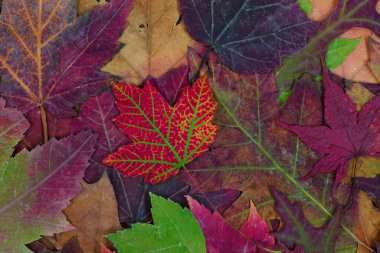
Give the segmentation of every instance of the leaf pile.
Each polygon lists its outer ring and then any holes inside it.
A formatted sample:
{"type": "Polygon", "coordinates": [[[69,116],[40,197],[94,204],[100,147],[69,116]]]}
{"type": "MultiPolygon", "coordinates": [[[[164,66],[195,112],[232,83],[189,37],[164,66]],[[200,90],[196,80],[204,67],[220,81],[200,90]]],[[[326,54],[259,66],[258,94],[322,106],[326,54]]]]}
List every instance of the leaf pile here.
{"type": "Polygon", "coordinates": [[[302,0],[144,0],[140,1],[126,0],[2,0],[0,17],[0,252],[71,253],[184,252],[235,253],[302,252],[309,253],[354,252],[363,253],[378,252],[380,243],[380,81],[380,25],[379,2],[375,0],[348,0],[326,1],[302,0]]]}

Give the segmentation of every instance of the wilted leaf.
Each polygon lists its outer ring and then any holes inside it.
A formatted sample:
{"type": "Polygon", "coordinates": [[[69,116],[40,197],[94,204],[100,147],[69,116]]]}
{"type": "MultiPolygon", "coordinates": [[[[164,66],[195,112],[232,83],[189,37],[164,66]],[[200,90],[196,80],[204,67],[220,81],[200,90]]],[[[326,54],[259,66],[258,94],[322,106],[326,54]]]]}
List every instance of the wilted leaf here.
{"type": "Polygon", "coordinates": [[[3,252],[12,253],[28,252],[24,244],[34,241],[42,234],[46,235],[68,229],[70,227],[60,211],[66,206],[71,198],[80,192],[81,188],[78,181],[83,177],[84,171],[88,165],[88,161],[93,152],[93,147],[95,143],[96,137],[89,132],[85,132],[70,136],[59,141],[53,139],[29,152],[24,150],[15,157],[10,159],[5,168],[2,168],[4,172],[0,180],[0,220],[2,225],[0,231],[0,236],[3,240],[1,245],[3,252]]]}
{"type": "Polygon", "coordinates": [[[223,63],[234,71],[241,73],[267,72],[279,66],[281,57],[292,55],[300,50],[306,43],[306,39],[316,31],[317,25],[308,20],[306,15],[297,4],[296,1],[278,0],[238,0],[213,1],[209,0],[181,0],[180,5],[181,13],[189,34],[196,40],[206,45],[220,56],[223,63]]]}
{"type": "MultiPolygon", "coordinates": [[[[380,137],[379,133],[380,123],[380,119],[379,115],[380,109],[380,98],[375,98],[365,104],[360,112],[357,112],[355,105],[339,86],[332,81],[326,69],[324,72],[324,86],[325,90],[324,101],[324,114],[326,125],[316,126],[290,126],[283,123],[279,122],[281,126],[297,134],[308,146],[316,151],[325,155],[314,167],[313,169],[305,178],[309,178],[317,173],[324,172],[331,172],[336,171],[335,182],[336,186],[340,182],[347,172],[348,166],[351,159],[363,155],[374,157],[380,157],[380,137]]],[[[355,170],[352,175],[355,175],[355,170]]]]}
{"type": "Polygon", "coordinates": [[[162,182],[178,173],[179,169],[206,151],[208,147],[214,140],[218,127],[212,124],[216,107],[216,103],[212,101],[212,93],[206,76],[198,79],[192,87],[185,90],[174,107],[170,106],[150,83],[146,84],[143,89],[138,88],[131,84],[126,85],[114,83],[115,94],[120,115],[116,117],[115,121],[120,130],[131,139],[133,143],[119,148],[116,152],[104,159],[104,163],[121,171],[125,175],[134,177],[145,176],[145,181],[153,184],[162,182]]]}
{"type": "Polygon", "coordinates": [[[87,253],[94,252],[100,252],[100,245],[106,242],[103,237],[106,234],[113,233],[121,229],[118,217],[117,205],[114,192],[111,184],[106,173],[98,182],[92,184],[83,184],[84,190],[73,199],[68,207],[63,210],[63,212],[69,221],[75,228],[75,230],[79,244],[82,250],[87,253]]]}
{"type": "Polygon", "coordinates": [[[206,243],[200,227],[192,214],[187,208],[183,209],[180,205],[150,193],[152,205],[152,212],[154,225],[137,223],[133,225],[131,229],[126,229],[115,234],[108,235],[107,238],[111,240],[119,253],[137,253],[153,251],[169,253],[186,252],[195,252],[199,253],[206,252],[206,243]]]}
{"type": "Polygon", "coordinates": [[[272,194],[276,202],[275,209],[280,215],[284,224],[284,228],[280,231],[275,233],[275,237],[282,241],[290,248],[294,248],[296,244],[300,245],[306,253],[329,253],[335,251],[335,245],[341,230],[341,225],[340,221],[341,215],[339,210],[329,222],[322,227],[318,228],[313,227],[306,219],[303,213],[302,207],[299,202],[291,203],[288,199],[285,194],[273,189],[272,194]]]}
{"type": "Polygon", "coordinates": [[[141,83],[148,75],[157,78],[172,68],[177,67],[186,62],[187,50],[189,46],[194,46],[195,42],[190,37],[186,31],[184,25],[181,21],[181,16],[178,10],[178,5],[177,0],[156,0],[154,1],[146,0],[135,1],[132,10],[128,18],[129,25],[120,39],[120,41],[125,45],[121,51],[116,55],[112,61],[103,68],[104,71],[120,77],[126,82],[137,84],[141,83]]]}
{"type": "Polygon", "coordinates": [[[84,253],[81,249],[79,245],[76,237],[73,237],[70,241],[65,244],[62,249],[58,251],[56,250],[51,250],[39,241],[36,241],[32,243],[27,245],[27,247],[35,253],[84,253]]]}

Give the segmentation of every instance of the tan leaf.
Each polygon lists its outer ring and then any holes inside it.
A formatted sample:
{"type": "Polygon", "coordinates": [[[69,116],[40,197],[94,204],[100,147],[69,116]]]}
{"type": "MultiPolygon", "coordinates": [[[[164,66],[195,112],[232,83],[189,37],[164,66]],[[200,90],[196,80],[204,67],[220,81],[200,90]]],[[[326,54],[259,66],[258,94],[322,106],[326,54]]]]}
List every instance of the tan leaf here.
{"type": "MultiPolygon", "coordinates": [[[[377,243],[380,239],[380,233],[379,235],[380,227],[380,214],[374,206],[368,194],[362,191],[359,191],[358,196],[358,202],[359,208],[357,220],[354,231],[356,236],[363,242],[370,247],[375,248],[377,243]]],[[[357,253],[366,253],[371,251],[359,244],[358,248],[357,253]]]]}
{"type": "Polygon", "coordinates": [[[72,200],[70,205],[65,209],[63,211],[67,218],[74,227],[77,234],[77,238],[80,246],[85,253],[100,253],[100,244],[103,243],[107,246],[107,242],[104,238],[103,235],[116,232],[116,231],[121,229],[118,217],[117,205],[114,192],[111,184],[106,173],[104,174],[100,180],[93,184],[83,184],[84,190],[72,200]]]}
{"type": "Polygon", "coordinates": [[[378,158],[366,156],[362,156],[353,159],[350,161],[350,165],[345,177],[344,176],[343,182],[346,184],[350,183],[352,177],[357,177],[374,178],[377,176],[376,175],[380,174],[380,159],[378,158]]]}
{"type": "Polygon", "coordinates": [[[105,0],[78,0],[77,9],[78,16],[79,15],[81,15],[90,10],[96,6],[102,6],[106,4],[108,2],[105,0]]]}
{"type": "MultiPolygon", "coordinates": [[[[370,61],[368,65],[375,77],[378,81],[380,84],[380,43],[370,39],[368,44],[369,48],[370,61]]],[[[379,7],[380,9],[380,4],[379,7]]]]}
{"type": "Polygon", "coordinates": [[[378,12],[380,15],[380,0],[378,0],[376,7],[377,14],[378,12]]]}
{"type": "Polygon", "coordinates": [[[308,1],[312,3],[312,7],[311,12],[309,15],[309,19],[319,22],[322,21],[332,14],[331,13],[335,10],[337,6],[338,0],[310,0],[308,1]]]}
{"type": "Polygon", "coordinates": [[[188,47],[195,45],[196,42],[192,40],[186,31],[183,23],[180,19],[177,0],[157,0],[153,1],[147,0],[135,1],[133,8],[128,18],[128,27],[125,31],[120,40],[125,46],[103,70],[117,76],[122,77],[125,82],[130,82],[138,84],[149,75],[154,77],[158,77],[165,73],[170,69],[186,63],[186,59],[188,47]]]}
{"type": "Polygon", "coordinates": [[[375,42],[380,43],[380,38],[370,30],[365,28],[355,27],[338,36],[346,39],[355,39],[362,38],[362,40],[349,56],[345,60],[341,65],[336,68],[332,70],[333,73],[348,80],[355,82],[378,83],[380,82],[378,80],[372,71],[372,69],[367,65],[370,61],[370,55],[368,47],[368,43],[369,39],[375,42]]]}
{"type": "Polygon", "coordinates": [[[363,105],[376,96],[368,90],[359,83],[354,83],[351,87],[346,90],[347,95],[351,98],[351,100],[355,103],[357,111],[360,111],[363,105]]]}

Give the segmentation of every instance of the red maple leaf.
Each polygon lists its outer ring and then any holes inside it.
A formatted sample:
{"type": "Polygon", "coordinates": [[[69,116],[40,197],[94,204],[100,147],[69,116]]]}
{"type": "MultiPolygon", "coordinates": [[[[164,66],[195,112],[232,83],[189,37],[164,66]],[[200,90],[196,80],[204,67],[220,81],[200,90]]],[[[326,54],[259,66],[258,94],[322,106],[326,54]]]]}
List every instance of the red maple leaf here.
{"type": "Polygon", "coordinates": [[[117,169],[125,175],[134,177],[145,176],[145,181],[153,184],[161,182],[178,173],[179,169],[202,153],[208,150],[208,146],[214,141],[218,127],[212,124],[217,105],[212,99],[212,92],[206,76],[199,78],[192,87],[185,90],[173,108],[163,99],[154,86],[148,82],[143,89],[139,88],[132,84],[113,83],[116,100],[116,104],[121,114],[115,118],[115,122],[122,132],[130,138],[133,143],[120,147],[117,151],[104,159],[104,163],[117,169]]]}
{"type": "Polygon", "coordinates": [[[345,175],[351,159],[363,155],[376,157],[380,157],[380,96],[366,103],[359,113],[357,112],[355,105],[339,86],[333,82],[325,68],[323,76],[325,92],[324,101],[324,117],[326,125],[316,126],[289,126],[282,122],[278,122],[280,126],[293,132],[299,136],[304,143],[317,152],[325,154],[314,167],[312,171],[303,178],[307,179],[319,172],[329,172],[336,171],[335,186],[339,183],[345,175]]]}

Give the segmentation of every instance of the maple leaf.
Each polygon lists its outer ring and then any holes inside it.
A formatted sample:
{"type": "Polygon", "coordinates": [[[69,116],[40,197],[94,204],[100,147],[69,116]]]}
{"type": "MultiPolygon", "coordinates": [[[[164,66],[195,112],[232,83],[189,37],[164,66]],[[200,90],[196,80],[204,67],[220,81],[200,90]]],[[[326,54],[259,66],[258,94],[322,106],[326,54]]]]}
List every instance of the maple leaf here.
{"type": "Polygon", "coordinates": [[[307,17],[298,6],[296,1],[278,0],[250,0],[228,1],[180,0],[180,7],[181,13],[189,34],[196,40],[205,44],[215,51],[220,56],[223,63],[234,71],[241,73],[245,73],[266,72],[280,65],[280,57],[286,55],[291,55],[301,49],[306,43],[306,38],[314,33],[318,25],[308,20],[307,17]]]}
{"type": "Polygon", "coordinates": [[[380,157],[380,137],[379,133],[380,123],[380,117],[378,116],[380,111],[380,98],[373,99],[365,104],[360,112],[356,112],[356,106],[338,85],[333,82],[330,77],[326,68],[324,71],[324,86],[325,90],[324,103],[324,114],[326,125],[316,126],[289,126],[279,121],[279,125],[297,134],[301,139],[305,143],[314,150],[325,155],[319,161],[305,178],[306,179],[317,173],[336,171],[335,184],[337,185],[346,174],[350,160],[359,156],[364,155],[375,157],[380,157]]]}
{"type": "Polygon", "coordinates": [[[378,211],[380,211],[380,175],[378,175],[374,178],[359,178],[355,179],[355,185],[360,189],[366,192],[376,200],[377,208],[378,211]]]}
{"type": "MultiPolygon", "coordinates": [[[[307,44],[302,51],[289,58],[283,58],[281,66],[276,72],[276,81],[280,94],[291,88],[296,80],[305,72],[312,74],[316,76],[320,75],[321,69],[320,60],[320,56],[326,54],[327,47],[328,43],[350,28],[355,27],[364,27],[372,30],[378,34],[380,27],[380,16],[375,10],[376,1],[368,0],[346,0],[342,1],[338,1],[338,6],[334,10],[330,17],[321,23],[317,33],[309,39],[307,44]]],[[[321,2],[323,5],[326,1],[321,2]]]]}
{"type": "Polygon", "coordinates": [[[187,48],[197,43],[187,33],[178,9],[178,0],[156,0],[154,1],[146,0],[135,1],[128,19],[129,25],[121,37],[119,42],[125,44],[118,54],[101,70],[120,77],[125,81],[137,84],[142,82],[148,75],[157,78],[171,69],[186,63],[187,48]]]}
{"type": "Polygon", "coordinates": [[[202,153],[208,150],[208,147],[214,140],[218,127],[212,124],[213,119],[217,104],[211,101],[212,93],[206,76],[199,79],[192,87],[185,90],[173,108],[166,102],[149,82],[141,89],[131,84],[126,85],[117,83],[113,85],[120,115],[114,119],[117,125],[134,143],[119,148],[116,152],[104,159],[104,163],[121,171],[125,175],[134,177],[139,176],[145,176],[145,181],[153,184],[161,182],[178,173],[179,169],[202,153]]]}
{"type": "Polygon", "coordinates": [[[93,147],[97,137],[89,132],[83,132],[76,135],[73,135],[60,140],[52,139],[42,146],[38,146],[33,150],[29,152],[24,150],[11,159],[2,169],[3,173],[0,179],[0,216],[1,224],[0,235],[2,242],[1,249],[5,252],[14,253],[27,252],[27,248],[23,245],[32,241],[38,239],[41,234],[50,234],[70,227],[62,213],[60,212],[68,203],[71,198],[80,192],[81,188],[79,182],[83,176],[85,168],[88,166],[88,161],[93,152],[93,147]]]}
{"type": "Polygon", "coordinates": [[[1,12],[0,33],[0,59],[2,82],[0,89],[1,94],[6,98],[8,105],[19,108],[23,113],[38,108],[40,112],[43,128],[42,135],[47,142],[48,136],[48,124],[46,116],[46,110],[50,111],[54,116],[72,116],[76,114],[73,108],[75,104],[82,102],[84,97],[95,94],[99,87],[106,85],[108,75],[97,70],[117,51],[119,33],[123,30],[126,24],[125,18],[128,14],[132,2],[128,0],[115,0],[103,8],[96,8],[87,14],[76,18],[76,1],[72,0],[35,1],[27,3],[22,0],[6,0],[2,3],[5,11],[1,12]]]}
{"type": "Polygon", "coordinates": [[[301,204],[299,202],[291,203],[288,199],[285,194],[273,189],[272,190],[272,194],[275,200],[275,209],[280,215],[285,228],[278,232],[274,233],[274,236],[282,241],[290,248],[294,248],[296,244],[300,245],[306,253],[327,253],[334,252],[336,242],[340,233],[341,227],[340,220],[341,216],[340,211],[337,211],[330,221],[322,227],[318,228],[313,227],[306,219],[303,213],[301,204]]]}
{"type": "Polygon", "coordinates": [[[136,253],[153,251],[168,252],[197,252],[201,253],[206,252],[206,243],[200,227],[193,215],[187,208],[183,208],[179,205],[171,201],[150,193],[152,205],[152,212],[154,225],[137,223],[133,225],[131,229],[127,229],[105,236],[112,241],[119,253],[136,253]]]}
{"type": "Polygon", "coordinates": [[[5,172],[7,165],[7,163],[13,151],[13,147],[18,143],[29,126],[27,119],[22,115],[22,113],[12,108],[5,108],[5,102],[1,97],[0,99],[0,151],[1,149],[0,156],[0,178],[5,172]]]}
{"type": "Polygon", "coordinates": [[[84,184],[84,190],[72,200],[69,206],[62,211],[65,215],[70,223],[74,226],[79,245],[84,252],[100,252],[100,243],[106,243],[102,235],[115,232],[121,228],[118,218],[117,204],[112,186],[108,178],[107,174],[104,174],[100,180],[93,184],[84,184]]]}
{"type": "Polygon", "coordinates": [[[220,214],[216,212],[212,213],[205,207],[201,205],[191,197],[187,197],[190,208],[191,211],[199,223],[205,236],[206,240],[207,252],[211,253],[228,252],[235,253],[246,252],[273,252],[275,248],[275,240],[269,233],[269,229],[263,219],[261,218],[252,202],[251,203],[250,212],[248,218],[242,226],[239,232],[226,223],[220,214]]]}

